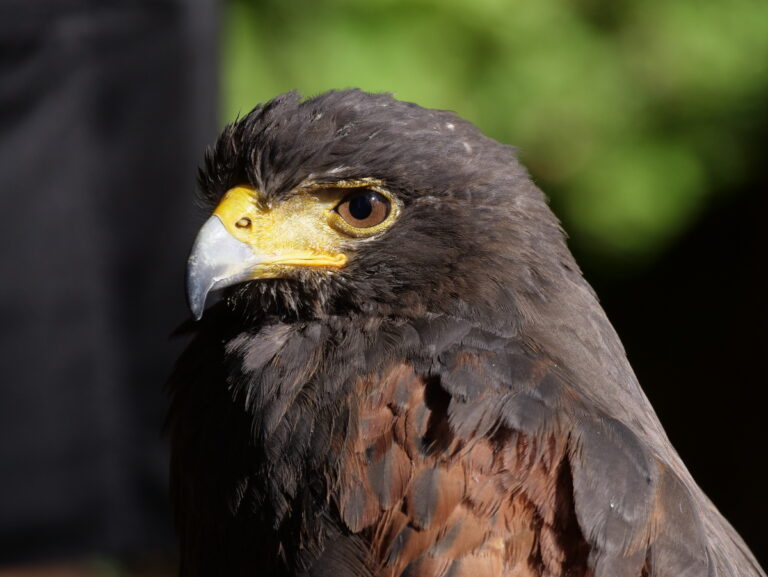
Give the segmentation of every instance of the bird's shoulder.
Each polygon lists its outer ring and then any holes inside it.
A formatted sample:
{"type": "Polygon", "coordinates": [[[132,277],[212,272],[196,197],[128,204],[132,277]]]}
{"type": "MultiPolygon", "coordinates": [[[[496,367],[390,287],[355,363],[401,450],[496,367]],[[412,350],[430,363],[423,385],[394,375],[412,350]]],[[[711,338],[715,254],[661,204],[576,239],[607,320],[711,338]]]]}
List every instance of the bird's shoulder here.
{"type": "Polygon", "coordinates": [[[418,355],[408,355],[356,380],[352,392],[360,426],[348,432],[354,440],[342,459],[334,498],[346,527],[355,533],[367,532],[375,555],[386,567],[385,575],[583,575],[639,577],[643,575],[704,575],[715,574],[699,496],[675,469],[658,456],[638,431],[589,398],[581,384],[547,352],[521,337],[500,335],[465,322],[448,319],[412,324],[418,336],[418,355]]]}

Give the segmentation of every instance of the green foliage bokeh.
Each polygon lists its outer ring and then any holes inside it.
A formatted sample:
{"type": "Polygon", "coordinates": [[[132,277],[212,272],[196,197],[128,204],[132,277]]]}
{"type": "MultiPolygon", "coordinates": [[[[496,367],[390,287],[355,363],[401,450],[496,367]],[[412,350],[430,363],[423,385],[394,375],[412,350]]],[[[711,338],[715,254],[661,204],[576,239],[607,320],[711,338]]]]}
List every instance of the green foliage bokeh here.
{"type": "Polygon", "coordinates": [[[370,91],[384,91],[428,107],[451,109],[476,124],[489,136],[516,146],[537,182],[551,197],[561,218],[590,254],[616,264],[646,262],[684,231],[718,191],[738,189],[749,177],[747,166],[755,124],[764,119],[768,86],[768,3],[763,0],[535,0],[240,0],[227,3],[223,28],[223,115],[226,122],[279,93],[294,89],[307,96],[334,88],[358,87],[370,91]]]}

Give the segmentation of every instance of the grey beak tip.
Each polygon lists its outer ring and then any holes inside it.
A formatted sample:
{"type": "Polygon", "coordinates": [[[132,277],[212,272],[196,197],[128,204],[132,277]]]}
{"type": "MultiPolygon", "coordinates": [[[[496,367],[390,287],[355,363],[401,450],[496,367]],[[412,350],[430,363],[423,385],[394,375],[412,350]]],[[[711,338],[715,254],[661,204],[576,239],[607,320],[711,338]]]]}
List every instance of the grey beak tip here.
{"type": "Polygon", "coordinates": [[[193,270],[189,270],[187,278],[187,296],[189,308],[196,320],[200,320],[203,315],[207,293],[207,291],[201,290],[198,281],[197,276],[193,270]]]}
{"type": "Polygon", "coordinates": [[[201,268],[197,254],[193,250],[193,254],[190,257],[188,263],[186,284],[188,305],[196,321],[201,319],[204,313],[207,296],[214,284],[212,276],[205,266],[201,268]]]}
{"type": "Polygon", "coordinates": [[[197,306],[199,305],[190,304],[190,309],[192,313],[192,315],[195,321],[200,321],[203,315],[204,311],[204,306],[197,306]]]}

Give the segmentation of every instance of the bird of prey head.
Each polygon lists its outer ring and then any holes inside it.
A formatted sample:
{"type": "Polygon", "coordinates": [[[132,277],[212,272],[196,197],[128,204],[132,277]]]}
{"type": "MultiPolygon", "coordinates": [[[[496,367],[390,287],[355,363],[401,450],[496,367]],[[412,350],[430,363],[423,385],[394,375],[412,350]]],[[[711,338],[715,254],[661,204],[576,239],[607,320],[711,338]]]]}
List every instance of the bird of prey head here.
{"type": "Polygon", "coordinates": [[[236,290],[237,298],[253,302],[252,314],[262,315],[265,310],[319,316],[343,313],[374,315],[419,316],[428,313],[456,314],[512,327],[534,313],[557,281],[550,263],[561,262],[573,266],[554,218],[546,207],[543,195],[533,186],[509,148],[486,138],[472,125],[445,111],[429,111],[382,95],[338,91],[301,103],[295,95],[283,95],[226,130],[209,156],[201,179],[207,196],[217,208],[200,233],[190,261],[189,296],[193,311],[200,317],[209,290],[258,278],[236,290]]]}
{"type": "Polygon", "coordinates": [[[618,339],[567,248],[560,226],[510,147],[495,142],[453,114],[358,91],[331,92],[303,101],[294,93],[278,97],[226,128],[206,157],[199,184],[212,212],[195,241],[188,267],[188,295],[198,334],[172,377],[173,488],[182,548],[182,575],[296,575],[449,577],[519,577],[765,576],[741,540],[696,486],[666,437],[635,378],[618,339]],[[222,291],[222,300],[205,310],[211,292],[222,291]]]}

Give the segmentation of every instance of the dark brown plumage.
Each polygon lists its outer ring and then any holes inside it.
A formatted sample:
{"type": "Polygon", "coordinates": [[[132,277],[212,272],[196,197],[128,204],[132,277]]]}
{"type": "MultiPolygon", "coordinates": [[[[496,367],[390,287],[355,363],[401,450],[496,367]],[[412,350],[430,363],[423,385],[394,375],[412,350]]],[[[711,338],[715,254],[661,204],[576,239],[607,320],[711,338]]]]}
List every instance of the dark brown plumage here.
{"type": "MultiPolygon", "coordinates": [[[[493,141],[448,112],[427,110],[385,96],[346,90],[303,101],[291,94],[278,97],[227,128],[208,156],[199,182],[212,209],[230,188],[246,185],[265,214],[325,188],[376,186],[393,204],[389,227],[338,241],[346,261],[342,267],[282,266],[247,282],[240,276],[193,329],[198,335],[178,364],[172,383],[172,479],[184,577],[219,575],[430,577],[602,577],[765,576],[742,541],[697,487],[670,444],[632,372],[619,341],[567,249],[558,223],[510,149],[493,141]]],[[[194,264],[189,281],[199,289],[198,270],[194,264]]],[[[251,229],[251,219],[235,218],[238,227],[251,229]]]]}

